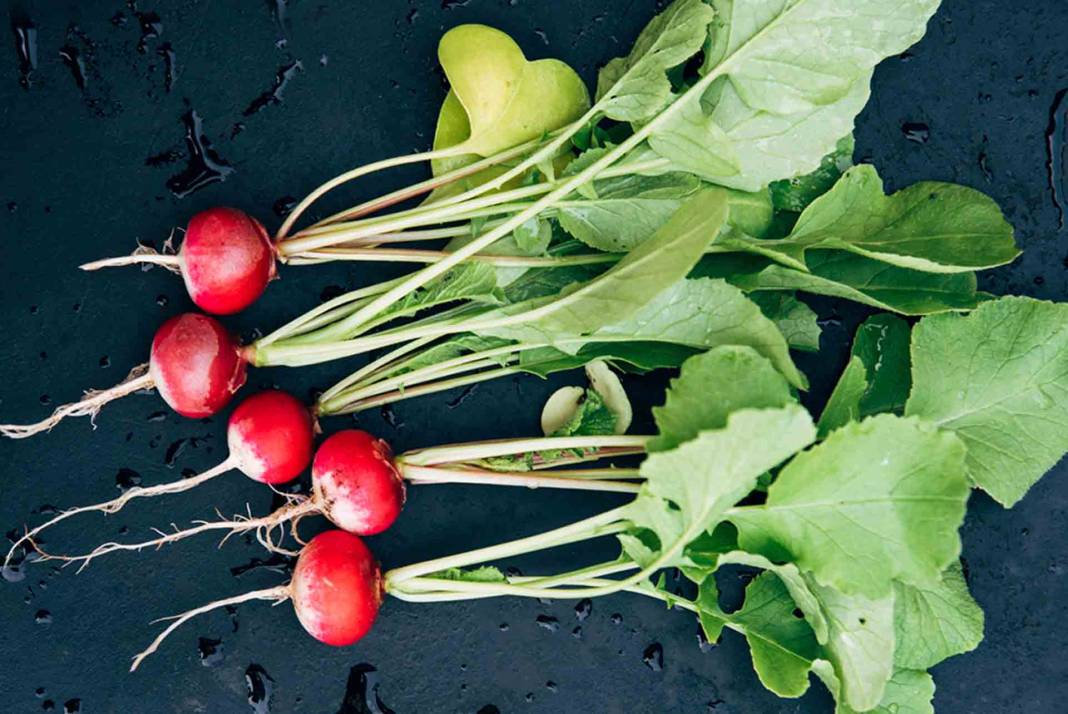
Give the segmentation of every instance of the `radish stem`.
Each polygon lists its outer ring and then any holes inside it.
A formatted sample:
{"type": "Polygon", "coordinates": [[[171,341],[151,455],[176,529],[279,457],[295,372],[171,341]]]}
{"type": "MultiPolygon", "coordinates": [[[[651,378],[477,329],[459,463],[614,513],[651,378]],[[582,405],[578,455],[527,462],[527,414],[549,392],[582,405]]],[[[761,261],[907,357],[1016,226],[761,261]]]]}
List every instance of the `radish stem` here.
{"type": "Polygon", "coordinates": [[[544,474],[535,476],[519,473],[503,473],[480,469],[466,469],[429,467],[400,464],[400,470],[403,477],[415,484],[437,484],[456,483],[533,488],[549,488],[626,493],[636,494],[641,486],[634,483],[595,479],[580,479],[568,478],[567,471],[552,475],[544,474]]]}

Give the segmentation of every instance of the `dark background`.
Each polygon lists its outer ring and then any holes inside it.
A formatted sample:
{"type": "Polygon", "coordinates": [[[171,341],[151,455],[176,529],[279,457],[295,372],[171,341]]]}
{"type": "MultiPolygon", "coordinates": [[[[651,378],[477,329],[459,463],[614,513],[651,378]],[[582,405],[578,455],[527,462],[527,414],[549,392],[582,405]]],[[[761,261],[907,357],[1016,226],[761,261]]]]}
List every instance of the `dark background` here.
{"type": "MultiPolygon", "coordinates": [[[[532,57],[560,56],[592,83],[597,64],[625,51],[657,5],[651,0],[346,2],[339,0],[139,1],[10,2],[0,62],[0,412],[5,420],[34,420],[88,386],[107,387],[144,359],[153,330],[164,318],[190,308],[179,279],[160,270],[82,274],[74,267],[85,260],[128,252],[138,239],[159,242],[196,211],[218,204],[235,205],[277,228],[275,206],[358,163],[428,147],[444,84],[434,54],[442,30],[467,20],[492,24],[512,34],[532,57]],[[179,199],[167,184],[189,164],[185,123],[195,111],[226,178],[179,199]],[[19,63],[17,27],[36,26],[36,67],[19,63]]],[[[447,605],[385,604],[374,632],[354,647],[333,650],[304,635],[289,607],[254,603],[208,615],[183,628],[133,676],[125,668],[158,629],[148,621],[213,599],[284,582],[286,574],[260,568],[235,577],[230,570],[263,556],[258,546],[236,539],[220,549],[202,538],[160,552],[106,557],[80,575],[38,564],[0,584],[0,707],[3,711],[166,712],[375,712],[374,692],[361,693],[362,671],[396,712],[543,712],[821,712],[832,705],[819,685],[800,701],[778,700],[758,685],[741,638],[728,632],[720,646],[702,652],[693,617],[626,594],[597,600],[578,638],[574,603],[509,600],[447,605]],[[247,675],[271,688],[270,699],[247,691],[247,675]],[[202,659],[200,638],[222,641],[202,659]],[[653,644],[662,646],[663,668],[657,671],[653,644]]],[[[878,68],[871,103],[858,122],[857,157],[876,162],[891,189],[922,179],[958,180],[996,197],[1016,227],[1026,257],[983,278],[989,290],[1065,300],[1068,233],[1063,227],[1065,108],[1056,101],[1068,86],[1068,6],[1061,0],[947,0],[918,47],[878,68]]],[[[963,534],[972,590],[987,613],[987,638],[979,650],[935,668],[939,712],[1061,712],[1067,699],[1068,481],[1062,465],[1010,513],[977,492],[963,534]]],[[[137,396],[106,408],[95,431],[76,419],[30,441],[0,441],[0,523],[5,531],[42,518],[34,510],[113,498],[120,469],[132,469],[151,485],[223,459],[225,414],[199,423],[175,417],[153,396],[137,396]]],[[[534,532],[604,509],[612,499],[591,495],[435,486],[415,489],[396,528],[370,542],[386,568],[534,532]]],[[[570,374],[545,382],[527,376],[399,405],[390,413],[369,412],[357,421],[403,449],[460,440],[534,434],[541,402],[556,386],[582,378],[570,374]]],[[[134,504],[116,517],[82,519],[52,533],[52,547],[80,551],[129,527],[130,538],[166,523],[272,505],[266,490],[234,473],[183,496],[134,504]]],[[[248,335],[277,325],[343,287],[358,286],[391,274],[384,266],[288,268],[258,304],[227,323],[248,335]]],[[[861,311],[813,300],[825,322],[824,353],[801,361],[813,379],[812,402],[822,401],[861,311]]],[[[246,393],[276,383],[308,397],[352,369],[342,364],[304,370],[264,370],[252,374],[246,393]]],[[[530,572],[614,555],[607,541],[585,552],[555,553],[516,563],[530,572]]],[[[421,177],[418,167],[363,181],[347,197],[363,198],[421,177]]],[[[636,429],[648,429],[647,406],[659,400],[663,377],[630,383],[642,416],[636,429]]]]}

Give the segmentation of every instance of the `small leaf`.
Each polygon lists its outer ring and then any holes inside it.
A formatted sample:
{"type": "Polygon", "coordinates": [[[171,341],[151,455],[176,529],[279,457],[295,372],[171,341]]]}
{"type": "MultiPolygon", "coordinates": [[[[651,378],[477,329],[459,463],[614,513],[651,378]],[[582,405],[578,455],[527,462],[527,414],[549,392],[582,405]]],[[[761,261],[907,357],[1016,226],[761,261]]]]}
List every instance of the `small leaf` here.
{"type": "Polygon", "coordinates": [[[895,662],[899,668],[925,670],[952,656],[974,650],[983,638],[984,614],[969,592],[959,563],[953,563],[943,574],[941,580],[929,585],[919,586],[897,583],[895,587],[895,617],[896,639],[895,662]]]}

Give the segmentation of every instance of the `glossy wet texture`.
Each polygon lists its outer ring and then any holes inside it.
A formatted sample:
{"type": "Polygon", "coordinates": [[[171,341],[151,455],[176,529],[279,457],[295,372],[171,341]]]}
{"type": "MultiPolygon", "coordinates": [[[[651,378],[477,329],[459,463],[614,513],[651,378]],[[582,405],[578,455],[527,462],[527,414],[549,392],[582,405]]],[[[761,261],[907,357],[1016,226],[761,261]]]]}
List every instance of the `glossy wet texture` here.
{"type": "Polygon", "coordinates": [[[392,453],[388,442],[362,430],[347,429],[331,435],[318,447],[312,466],[312,479],[315,496],[325,514],[340,528],[359,535],[375,535],[388,529],[399,516],[405,501],[405,484],[392,460],[392,453]]]}
{"type": "MultiPolygon", "coordinates": [[[[625,51],[658,5],[655,0],[572,0],[564,13],[548,0],[414,1],[285,0],[234,2],[87,0],[13,0],[0,43],[0,297],[0,413],[30,419],[85,388],[115,384],[140,361],[162,320],[193,308],[179,277],[158,269],[79,273],[80,262],[130,252],[138,239],[158,247],[196,212],[221,204],[239,208],[276,229],[282,213],[321,181],[361,162],[429,148],[443,88],[434,53],[442,30],[462,22],[487,22],[513,34],[530,58],[560,56],[591,82],[598,64],[625,51]],[[282,94],[247,117],[243,112],[277,84],[279,70],[300,60],[282,94]],[[84,87],[60,51],[75,47],[84,66],[84,87]]],[[[84,711],[209,712],[213,714],[375,712],[681,712],[701,714],[823,713],[830,701],[819,687],[798,701],[779,700],[758,685],[744,643],[728,632],[719,646],[701,645],[694,617],[627,594],[596,600],[583,620],[569,601],[493,600],[435,606],[385,601],[374,629],[354,647],[332,649],[308,637],[288,607],[255,602],[216,612],[180,630],[132,676],[128,660],[156,634],[150,620],[217,598],[286,582],[286,559],[269,557],[257,543],[235,538],[218,550],[208,538],[154,553],[100,559],[80,575],[29,562],[0,582],[0,688],[3,712],[61,711],[68,703],[84,711]],[[200,638],[222,641],[221,662],[202,667],[200,638]],[[645,661],[652,644],[663,648],[660,672],[645,661]],[[538,626],[538,616],[557,618],[556,631],[538,626]]],[[[872,100],[859,120],[857,158],[875,161],[891,190],[925,179],[957,181],[986,191],[1004,207],[1027,253],[1013,265],[982,277],[985,289],[1068,301],[1066,120],[1068,79],[1068,6],[1060,0],[946,0],[920,45],[877,69],[872,100]],[[926,125],[926,142],[909,140],[904,125],[926,125]]],[[[1068,470],[1062,464],[1010,512],[974,494],[963,536],[972,592],[987,612],[987,639],[978,650],[935,668],[939,714],[1060,712],[1068,698],[1068,554],[1068,470]]],[[[148,486],[203,470],[225,458],[226,410],[204,422],[177,417],[154,396],[132,396],[108,406],[95,422],[77,418],[34,440],[0,442],[0,533],[17,528],[38,508],[96,502],[120,494],[115,474],[130,468],[148,486]],[[188,440],[167,459],[168,446],[188,440]]],[[[618,501],[607,495],[435,486],[411,488],[405,512],[390,531],[367,541],[386,568],[533,533],[602,510],[618,501]]],[[[361,414],[356,425],[388,439],[397,451],[454,441],[537,434],[540,405],[555,388],[583,379],[577,374],[486,382],[461,400],[459,390],[361,414]]],[[[275,497],[259,483],[225,477],[180,496],[133,504],[116,515],[55,529],[55,544],[148,536],[150,527],[242,512],[267,513],[275,497]]],[[[289,268],[250,309],[223,321],[237,333],[269,329],[343,289],[395,276],[394,269],[369,264],[289,268]]],[[[857,308],[812,300],[824,322],[826,355],[798,359],[813,381],[811,403],[821,403],[845,360],[845,344],[864,313],[857,308]]],[[[247,393],[278,385],[306,401],[352,370],[349,364],[250,372],[247,393]]],[[[535,555],[514,563],[527,575],[614,557],[619,549],[607,540],[587,550],[535,555]]],[[[635,400],[635,433],[645,430],[664,378],[624,379],[635,400]]],[[[425,176],[411,166],[363,182],[338,196],[358,201],[425,176]]],[[[355,424],[348,417],[322,420],[329,433],[355,424]]],[[[309,517],[300,526],[306,538],[327,525],[309,517]]],[[[313,215],[343,207],[327,200],[313,215]]]]}
{"type": "Polygon", "coordinates": [[[202,310],[215,314],[231,314],[243,310],[260,297],[275,272],[275,260],[272,244],[263,226],[254,218],[237,209],[216,206],[191,217],[185,233],[180,251],[182,273],[190,298],[202,310]]]}
{"type": "Polygon", "coordinates": [[[225,406],[246,381],[246,364],[239,353],[235,339],[219,321],[199,313],[185,313],[165,321],[153,337],[149,366],[149,373],[156,390],[166,403],[179,414],[192,418],[211,416],[225,406]]]}
{"type": "Polygon", "coordinates": [[[265,390],[249,397],[236,407],[229,421],[227,437],[230,453],[236,460],[239,469],[253,480],[268,484],[281,484],[298,477],[311,463],[313,444],[315,438],[311,414],[306,405],[288,393],[277,390],[265,390]]]}

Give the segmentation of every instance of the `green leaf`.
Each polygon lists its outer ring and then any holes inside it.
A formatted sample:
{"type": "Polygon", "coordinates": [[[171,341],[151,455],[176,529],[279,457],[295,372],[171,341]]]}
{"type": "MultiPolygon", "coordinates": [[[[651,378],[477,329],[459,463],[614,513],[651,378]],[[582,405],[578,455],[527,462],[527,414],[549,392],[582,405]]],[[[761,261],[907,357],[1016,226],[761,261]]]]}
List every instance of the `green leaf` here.
{"type": "Polygon", "coordinates": [[[632,175],[595,181],[593,185],[594,195],[584,200],[567,200],[559,202],[553,210],[562,227],[570,234],[590,247],[607,252],[628,252],[655,234],[680,207],[686,198],[698,191],[701,185],[697,178],[688,174],[675,173],[652,177],[632,175]]]}
{"type": "Polygon", "coordinates": [[[483,25],[465,24],[451,29],[441,38],[438,49],[439,61],[449,81],[452,92],[466,112],[470,133],[458,146],[462,152],[487,156],[543,135],[576,120],[589,106],[588,92],[578,75],[563,62],[551,58],[529,62],[513,39],[501,31],[483,25]]]}
{"type": "Polygon", "coordinates": [[[649,301],[684,277],[698,261],[709,241],[720,230],[727,217],[726,193],[720,190],[710,189],[702,191],[689,199],[653,237],[636,248],[602,275],[554,299],[503,307],[494,313],[487,313],[474,331],[505,338],[552,344],[566,338],[587,335],[607,325],[619,322],[637,311],[649,301]]]}
{"type": "Polygon", "coordinates": [[[614,59],[603,68],[598,79],[597,106],[605,117],[619,121],[640,121],[651,117],[664,107],[671,95],[671,84],[666,75],[667,70],[685,62],[702,48],[706,35],[706,29],[716,13],[701,0],[677,0],[645,26],[627,57],[614,59]]]}
{"type": "Polygon", "coordinates": [[[552,348],[543,348],[521,352],[520,359],[516,367],[525,372],[542,377],[557,372],[579,368],[596,359],[601,359],[619,366],[627,367],[632,371],[645,372],[655,369],[677,367],[696,352],[692,348],[668,343],[636,341],[632,342],[618,342],[588,343],[572,355],[552,348]]]}
{"type": "Polygon", "coordinates": [[[852,164],[855,142],[851,133],[838,141],[833,152],[824,157],[815,171],[805,175],[773,182],[769,187],[772,202],[776,210],[800,213],[814,200],[828,191],[852,164]]]}
{"type": "Polygon", "coordinates": [[[840,249],[906,268],[931,272],[963,272],[1006,264],[1019,255],[1013,236],[1013,231],[995,202],[980,192],[958,185],[935,182],[921,182],[888,196],[884,194],[882,181],[873,166],[861,165],[849,169],[829,192],[813,201],[802,213],[786,242],[800,243],[809,249],[820,248],[840,249]]]}
{"type": "Polygon", "coordinates": [[[694,438],[702,431],[725,428],[729,415],[739,410],[783,407],[794,401],[788,383],[769,361],[750,348],[743,346],[722,346],[690,358],[683,364],[678,377],[672,380],[667,390],[664,405],[652,408],[658,434],[648,445],[649,452],[670,450],[694,438]]]}
{"type": "Polygon", "coordinates": [[[941,580],[931,584],[920,586],[897,583],[895,587],[895,622],[896,638],[895,663],[899,668],[925,670],[952,656],[970,651],[976,648],[983,638],[984,618],[983,612],[969,592],[959,563],[954,563],[943,572],[941,580]]]}
{"type": "Polygon", "coordinates": [[[811,629],[805,620],[794,616],[795,604],[784,584],[772,573],[763,573],[750,582],[746,589],[743,607],[729,616],[730,621],[742,627],[751,653],[754,669],[764,686],[781,697],[795,698],[805,693],[809,686],[809,673],[813,661],[820,655],[820,648],[811,629]]]}
{"type": "Polygon", "coordinates": [[[963,519],[969,489],[964,473],[964,448],[960,440],[919,420],[882,415],[838,429],[820,444],[790,461],[769,488],[766,504],[733,509],[729,518],[739,529],[739,546],[777,561],[789,561],[815,576],[820,584],[873,598],[887,595],[895,579],[921,585],[937,581],[943,569],[960,554],[959,527],[963,519]]]}
{"type": "Polygon", "coordinates": [[[592,389],[586,389],[584,398],[567,422],[550,434],[550,436],[603,435],[614,434],[617,420],[616,416],[606,405],[603,397],[592,389]]]}
{"type": "Polygon", "coordinates": [[[504,299],[510,303],[518,303],[532,299],[558,295],[567,288],[587,282],[604,272],[604,266],[596,265],[579,265],[527,270],[503,288],[504,299]]]}
{"type": "Polygon", "coordinates": [[[806,304],[787,292],[757,292],[750,295],[750,299],[759,306],[764,315],[774,322],[787,341],[791,349],[813,352],[818,352],[821,332],[817,314],[806,304]]]}
{"type": "Polygon", "coordinates": [[[904,315],[922,315],[975,308],[983,299],[976,291],[976,277],[969,273],[947,274],[929,273],[901,268],[854,254],[836,251],[820,251],[807,257],[808,272],[777,265],[757,256],[737,255],[716,255],[705,258],[694,272],[694,276],[722,277],[746,291],[799,291],[841,298],[904,315]]]}
{"type": "Polygon", "coordinates": [[[741,171],[741,164],[731,137],[705,112],[699,102],[686,99],[679,111],[666,120],[648,140],[649,145],[658,155],[671,161],[673,167],[692,173],[712,181],[721,181],[725,178],[736,176],[741,171]]]}
{"type": "Polygon", "coordinates": [[[650,300],[634,314],[618,322],[604,326],[591,335],[594,340],[638,339],[671,342],[697,348],[707,349],[722,345],[736,345],[749,346],[772,362],[794,386],[805,388],[808,382],[792,361],[786,339],[773,322],[738,289],[723,281],[707,279],[689,279],[680,281],[650,300]]]}
{"type": "Polygon", "coordinates": [[[526,255],[541,255],[547,250],[552,239],[552,228],[549,222],[543,218],[535,217],[523,223],[514,230],[512,235],[518,248],[526,255]]]}
{"type": "Polygon", "coordinates": [[[1006,297],[983,304],[968,316],[949,315],[923,319],[914,329],[912,343],[913,387],[905,413],[925,418],[958,435],[967,446],[967,471],[972,481],[1006,507],[1017,503],[1034,483],[1060,460],[1068,446],[1068,306],[1020,297],[1006,297]]]}
{"type": "Polygon", "coordinates": [[[819,438],[823,439],[831,432],[847,424],[861,419],[860,403],[869,386],[864,363],[858,356],[852,356],[843,371],[822,412],[818,421],[819,438]]]}
{"type": "Polygon", "coordinates": [[[470,334],[460,334],[446,339],[394,364],[387,369],[376,374],[376,379],[382,379],[407,373],[426,367],[474,353],[492,350],[509,345],[510,341],[497,338],[486,337],[470,334]]]}
{"type": "MultiPolygon", "coordinates": [[[[882,698],[878,705],[867,710],[868,714],[935,714],[932,704],[935,688],[932,677],[927,672],[911,670],[896,670],[886,684],[882,698]]],[[[813,670],[822,680],[838,702],[834,714],[856,714],[857,711],[841,700],[840,687],[838,680],[829,662],[819,661],[814,663],[813,670]]]]}
{"type": "MultiPolygon", "coordinates": [[[[716,14],[701,73],[717,79],[702,100],[702,110],[710,119],[707,140],[724,156],[724,144],[730,146],[738,167],[723,173],[714,163],[701,166],[701,177],[733,188],[754,191],[774,181],[817,170],[822,158],[833,151],[838,140],[851,131],[854,118],[867,101],[872,67],[883,58],[898,54],[920,38],[939,0],[870,0],[859,13],[853,0],[754,0],[747,2],[713,0],[716,14]]],[[[659,128],[671,134],[677,125],[659,128]]],[[[687,120],[688,131],[699,124],[687,120]]]]}
{"type": "Polygon", "coordinates": [[[902,413],[911,385],[909,354],[910,328],[907,322],[892,315],[882,314],[869,318],[859,327],[855,336],[850,359],[826,405],[819,421],[820,438],[851,421],[858,421],[864,417],[879,413],[902,413]]]}
{"type": "Polygon", "coordinates": [[[469,569],[451,568],[433,573],[427,576],[433,578],[467,582],[496,583],[507,583],[507,578],[498,568],[489,566],[482,566],[469,569]]]}
{"type": "Polygon", "coordinates": [[[811,442],[816,434],[808,413],[798,405],[789,405],[783,408],[762,410],[746,409],[733,412],[722,429],[704,431],[675,449],[652,454],[641,464],[641,475],[646,479],[637,497],[626,508],[626,516],[636,528],[652,531],[660,542],[656,554],[628,551],[628,555],[647,565],[651,556],[659,565],[691,565],[682,557],[685,546],[704,531],[712,531],[732,506],[753,489],[759,476],[811,442]]]}

